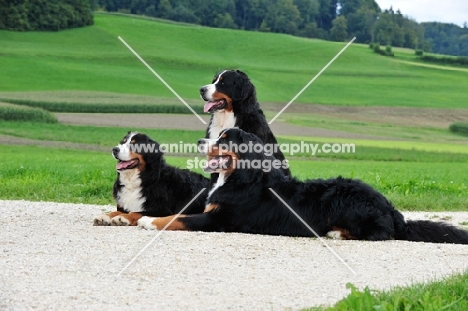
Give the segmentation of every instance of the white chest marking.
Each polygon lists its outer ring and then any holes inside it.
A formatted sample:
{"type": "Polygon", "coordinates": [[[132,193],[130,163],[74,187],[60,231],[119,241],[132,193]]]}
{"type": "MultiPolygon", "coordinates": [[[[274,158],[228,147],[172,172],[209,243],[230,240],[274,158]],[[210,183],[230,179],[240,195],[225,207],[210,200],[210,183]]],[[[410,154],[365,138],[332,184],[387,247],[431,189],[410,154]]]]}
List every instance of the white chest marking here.
{"type": "Polygon", "coordinates": [[[216,183],[210,191],[209,190],[208,198],[219,188],[223,186],[225,182],[225,173],[220,173],[216,183]]]}
{"type": "Polygon", "coordinates": [[[234,115],[234,112],[220,111],[214,113],[211,125],[209,131],[209,138],[212,139],[217,139],[222,131],[225,129],[231,128],[235,127],[236,121],[236,119],[234,115]]]}
{"type": "Polygon", "coordinates": [[[130,212],[140,212],[144,211],[143,205],[146,200],[142,195],[141,181],[138,170],[134,169],[133,170],[125,171],[120,173],[119,180],[120,184],[123,186],[117,194],[117,201],[118,205],[122,207],[125,211],[130,212]]]}

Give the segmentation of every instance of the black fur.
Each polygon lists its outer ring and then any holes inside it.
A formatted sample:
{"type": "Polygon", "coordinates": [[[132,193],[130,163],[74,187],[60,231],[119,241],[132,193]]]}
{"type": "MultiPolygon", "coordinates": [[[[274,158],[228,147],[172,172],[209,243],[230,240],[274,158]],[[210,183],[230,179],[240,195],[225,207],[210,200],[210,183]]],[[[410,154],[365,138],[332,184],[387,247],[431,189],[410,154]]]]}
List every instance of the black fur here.
{"type": "MultiPolygon", "coordinates": [[[[280,200],[273,194],[269,188],[273,189],[318,235],[323,236],[334,229],[342,232],[342,238],[377,241],[394,239],[423,242],[468,244],[468,232],[444,223],[427,221],[405,221],[403,216],[384,196],[362,181],[344,178],[308,180],[303,182],[285,175],[280,169],[265,171],[261,169],[245,169],[237,168],[232,171],[223,185],[213,192],[207,199],[207,204],[218,204],[217,208],[202,214],[192,215],[179,219],[190,230],[240,232],[261,234],[314,237],[313,233],[302,224],[280,200]]],[[[238,144],[251,142],[262,143],[256,136],[238,129],[228,129],[216,142],[226,144],[230,141],[238,144]]],[[[260,153],[235,153],[239,159],[270,161],[275,159],[260,153]]]]}
{"type": "MultiPolygon", "coordinates": [[[[146,200],[143,204],[144,211],[140,214],[147,216],[165,216],[178,213],[202,188],[208,188],[183,212],[189,214],[203,212],[209,185],[209,179],[200,174],[195,173],[185,169],[181,169],[168,165],[165,161],[162,152],[139,152],[144,161],[144,166],[140,168],[141,190],[141,194],[146,200]]],[[[145,134],[137,133],[132,139],[135,144],[145,145],[151,148],[146,151],[159,150],[160,145],[145,134]]],[[[121,182],[121,173],[117,173],[117,178],[113,187],[113,195],[118,203],[118,198],[124,187],[121,182]]],[[[117,206],[117,210],[123,212],[129,212],[125,206],[117,206]]]]}

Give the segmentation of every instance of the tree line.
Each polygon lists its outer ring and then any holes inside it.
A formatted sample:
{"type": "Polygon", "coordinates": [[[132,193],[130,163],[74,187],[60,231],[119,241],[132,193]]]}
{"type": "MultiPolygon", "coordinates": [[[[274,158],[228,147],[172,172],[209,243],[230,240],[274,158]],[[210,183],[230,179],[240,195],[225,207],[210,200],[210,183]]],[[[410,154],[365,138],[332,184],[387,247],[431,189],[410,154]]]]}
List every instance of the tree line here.
{"type": "Polygon", "coordinates": [[[356,36],[356,42],[365,43],[377,42],[382,45],[388,45],[423,50],[428,52],[443,53],[454,55],[467,55],[466,40],[467,28],[461,28],[453,24],[433,23],[445,29],[439,32],[433,25],[420,24],[402,14],[399,10],[395,11],[391,8],[382,10],[374,0],[91,0],[95,8],[112,12],[119,12],[144,15],[213,27],[227,28],[282,33],[305,37],[337,41],[346,41],[356,36]],[[429,31],[424,32],[427,26],[429,31]]]}
{"type": "Polygon", "coordinates": [[[56,31],[63,29],[87,26],[93,24],[93,18],[90,0],[0,0],[0,29],[14,30],[19,31],[39,30],[56,31]]]}

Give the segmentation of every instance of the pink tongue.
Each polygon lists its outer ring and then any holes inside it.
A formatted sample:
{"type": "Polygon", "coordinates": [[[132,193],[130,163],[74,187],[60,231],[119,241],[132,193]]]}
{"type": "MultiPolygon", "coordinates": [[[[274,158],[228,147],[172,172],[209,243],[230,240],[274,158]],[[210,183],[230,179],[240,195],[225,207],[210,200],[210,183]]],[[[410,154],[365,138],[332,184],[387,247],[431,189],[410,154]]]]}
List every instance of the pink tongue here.
{"type": "Polygon", "coordinates": [[[204,109],[204,111],[205,113],[209,112],[210,109],[218,103],[219,102],[213,101],[209,101],[205,104],[204,109]]]}
{"type": "Polygon", "coordinates": [[[122,161],[117,163],[116,168],[117,170],[122,169],[124,169],[132,164],[132,161],[122,161]]]}
{"type": "Polygon", "coordinates": [[[207,165],[209,166],[207,167],[213,168],[217,168],[219,162],[219,158],[212,158],[212,159],[208,161],[207,165]]]}

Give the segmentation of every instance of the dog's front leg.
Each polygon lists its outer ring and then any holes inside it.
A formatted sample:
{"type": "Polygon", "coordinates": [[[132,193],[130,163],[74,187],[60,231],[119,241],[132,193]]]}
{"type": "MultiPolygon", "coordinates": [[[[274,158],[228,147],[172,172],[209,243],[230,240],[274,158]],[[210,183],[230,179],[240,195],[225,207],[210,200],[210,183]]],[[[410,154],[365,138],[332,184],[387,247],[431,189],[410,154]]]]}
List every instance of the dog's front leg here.
{"type": "Polygon", "coordinates": [[[150,217],[144,216],[138,220],[138,225],[146,229],[159,230],[174,230],[197,231],[219,231],[218,226],[214,221],[209,213],[202,213],[204,214],[183,215],[185,214],[177,215],[173,215],[165,217],[150,217]]]}

